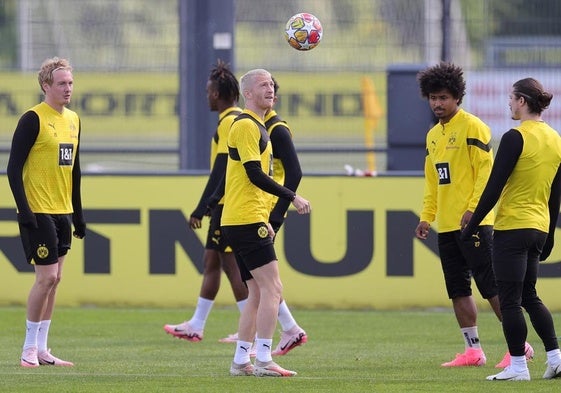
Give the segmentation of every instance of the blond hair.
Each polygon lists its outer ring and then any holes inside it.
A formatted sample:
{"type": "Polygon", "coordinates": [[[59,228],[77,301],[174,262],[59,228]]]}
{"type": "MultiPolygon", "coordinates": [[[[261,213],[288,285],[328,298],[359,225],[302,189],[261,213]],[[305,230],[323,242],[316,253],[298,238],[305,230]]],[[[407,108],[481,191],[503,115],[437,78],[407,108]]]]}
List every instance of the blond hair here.
{"type": "Polygon", "coordinates": [[[263,75],[270,76],[272,79],[270,72],[264,69],[254,69],[249,71],[240,78],[240,89],[243,95],[246,90],[250,90],[253,86],[255,82],[255,77],[258,76],[263,75]]]}
{"type": "Polygon", "coordinates": [[[72,72],[72,68],[68,60],[63,58],[54,57],[45,60],[42,64],[38,73],[38,81],[42,91],[45,92],[43,88],[43,84],[46,83],[51,86],[53,82],[53,72],[60,70],[66,70],[72,72]]]}

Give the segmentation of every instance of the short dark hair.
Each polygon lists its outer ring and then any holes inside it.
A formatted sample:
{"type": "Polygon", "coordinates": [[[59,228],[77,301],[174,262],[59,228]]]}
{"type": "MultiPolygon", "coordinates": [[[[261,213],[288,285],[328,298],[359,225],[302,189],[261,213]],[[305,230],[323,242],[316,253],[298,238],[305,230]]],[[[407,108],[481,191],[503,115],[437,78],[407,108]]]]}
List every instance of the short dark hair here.
{"type": "Polygon", "coordinates": [[[463,72],[462,68],[451,63],[445,62],[440,62],[440,63],[417,73],[417,80],[420,86],[421,94],[424,98],[428,98],[430,94],[446,89],[450,92],[455,99],[458,99],[458,104],[461,104],[463,98],[466,90],[466,84],[463,76],[463,72]]]}

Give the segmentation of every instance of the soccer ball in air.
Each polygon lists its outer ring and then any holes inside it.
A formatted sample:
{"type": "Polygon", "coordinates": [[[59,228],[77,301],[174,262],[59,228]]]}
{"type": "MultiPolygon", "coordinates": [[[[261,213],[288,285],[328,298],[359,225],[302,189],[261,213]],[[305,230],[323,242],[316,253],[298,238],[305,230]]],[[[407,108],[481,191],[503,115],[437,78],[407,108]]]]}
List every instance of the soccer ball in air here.
{"type": "Polygon", "coordinates": [[[288,43],[294,48],[300,51],[307,51],[316,47],[321,41],[323,33],[321,22],[313,15],[309,13],[298,13],[291,17],[287,22],[285,28],[285,37],[288,43]]]}

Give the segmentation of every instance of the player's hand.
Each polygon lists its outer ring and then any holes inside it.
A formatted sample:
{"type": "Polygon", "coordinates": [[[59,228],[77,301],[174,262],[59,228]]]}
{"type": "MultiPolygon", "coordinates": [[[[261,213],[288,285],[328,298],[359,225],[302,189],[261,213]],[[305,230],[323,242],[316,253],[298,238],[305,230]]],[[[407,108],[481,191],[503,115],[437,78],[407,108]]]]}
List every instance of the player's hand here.
{"type": "Polygon", "coordinates": [[[201,219],[197,217],[191,216],[189,222],[191,229],[198,229],[202,227],[202,219],[201,219]]]}
{"type": "Polygon", "coordinates": [[[26,211],[28,212],[19,212],[17,215],[18,223],[25,227],[33,229],[37,229],[38,227],[36,217],[34,213],[30,211],[26,211]]]}
{"type": "Polygon", "coordinates": [[[276,234],[276,233],[273,228],[271,224],[272,223],[267,223],[267,227],[269,236],[273,239],[274,239],[274,238],[276,234]]]}
{"type": "Polygon", "coordinates": [[[309,201],[302,197],[298,195],[297,194],[292,202],[293,205],[296,209],[299,214],[309,214],[311,211],[311,205],[309,201]]]}
{"type": "Polygon", "coordinates": [[[415,234],[417,238],[423,240],[427,239],[429,232],[430,228],[430,224],[429,223],[425,221],[421,221],[418,225],[415,230],[415,234]]]}
{"type": "Polygon", "coordinates": [[[548,238],[545,243],[539,258],[539,261],[545,261],[549,256],[552,250],[554,245],[554,241],[552,236],[551,239],[548,235],[548,238]]]}
{"type": "Polygon", "coordinates": [[[86,224],[83,222],[75,222],[74,225],[74,229],[73,236],[78,239],[83,239],[86,235],[86,224]]]}
{"type": "Polygon", "coordinates": [[[460,222],[460,230],[462,230],[463,231],[467,225],[468,225],[474,213],[468,210],[463,215],[460,222]]]}

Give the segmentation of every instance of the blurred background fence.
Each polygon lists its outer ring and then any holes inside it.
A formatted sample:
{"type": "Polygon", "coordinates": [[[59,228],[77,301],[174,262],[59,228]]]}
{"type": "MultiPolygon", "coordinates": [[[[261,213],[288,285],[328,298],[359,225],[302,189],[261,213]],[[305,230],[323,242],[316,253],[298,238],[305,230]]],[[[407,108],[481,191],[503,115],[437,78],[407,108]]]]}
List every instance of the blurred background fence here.
{"type": "MultiPolygon", "coordinates": [[[[413,144],[417,150],[430,124],[413,120],[406,130],[392,130],[388,114],[406,119],[416,113],[408,104],[401,105],[399,95],[392,97],[392,86],[388,86],[389,70],[404,66],[409,72],[444,59],[462,65],[466,72],[468,91],[463,106],[491,125],[496,144],[501,134],[514,124],[508,118],[507,98],[510,86],[515,80],[529,76],[537,77],[556,97],[545,115],[546,120],[561,131],[561,22],[561,1],[555,0],[235,0],[233,68],[239,76],[251,68],[266,68],[274,74],[281,86],[278,112],[291,124],[305,173],[336,174],[345,173],[344,165],[381,172],[393,169],[387,153],[392,149],[390,132],[418,135],[413,144]],[[314,13],[323,23],[324,37],[320,46],[310,52],[298,52],[288,46],[283,37],[284,24],[291,15],[304,11],[314,13]]],[[[34,75],[44,58],[55,56],[68,57],[74,66],[75,88],[72,106],[81,116],[83,125],[82,154],[83,169],[90,172],[175,171],[179,168],[179,124],[178,117],[180,25],[179,0],[1,0],[0,8],[0,170],[5,168],[12,134],[20,114],[42,98],[34,75]]],[[[413,79],[408,95],[419,95],[413,79]]],[[[188,130],[211,134],[213,130],[188,130]]],[[[208,21],[208,29],[218,28],[208,21]]],[[[199,99],[207,100],[203,90],[199,99]]]]}

